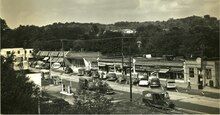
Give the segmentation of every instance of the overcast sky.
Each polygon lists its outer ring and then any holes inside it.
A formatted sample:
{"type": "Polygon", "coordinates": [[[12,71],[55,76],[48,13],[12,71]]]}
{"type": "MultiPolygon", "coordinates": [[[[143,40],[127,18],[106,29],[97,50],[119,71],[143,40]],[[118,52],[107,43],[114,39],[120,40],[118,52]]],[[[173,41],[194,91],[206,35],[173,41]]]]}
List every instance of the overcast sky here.
{"type": "Polygon", "coordinates": [[[220,0],[0,0],[1,2],[0,6],[1,14],[0,13],[1,18],[5,19],[9,27],[12,28],[18,27],[20,25],[34,25],[41,26],[54,23],[55,22],[88,22],[109,23],[113,23],[119,21],[147,21],[166,20],[170,18],[180,18],[195,15],[202,16],[206,14],[209,14],[218,18],[220,17],[219,12],[220,0]]]}

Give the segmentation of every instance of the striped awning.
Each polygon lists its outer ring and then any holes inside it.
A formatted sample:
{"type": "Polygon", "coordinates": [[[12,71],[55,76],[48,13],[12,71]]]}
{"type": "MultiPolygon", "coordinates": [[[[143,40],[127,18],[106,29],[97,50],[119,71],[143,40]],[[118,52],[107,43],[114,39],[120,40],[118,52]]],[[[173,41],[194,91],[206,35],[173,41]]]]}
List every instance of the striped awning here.
{"type": "Polygon", "coordinates": [[[60,58],[56,61],[59,62],[63,62],[63,58],[60,58]]]}
{"type": "Polygon", "coordinates": [[[60,59],[56,57],[52,57],[51,60],[51,62],[57,62],[58,59],[60,59]]]}

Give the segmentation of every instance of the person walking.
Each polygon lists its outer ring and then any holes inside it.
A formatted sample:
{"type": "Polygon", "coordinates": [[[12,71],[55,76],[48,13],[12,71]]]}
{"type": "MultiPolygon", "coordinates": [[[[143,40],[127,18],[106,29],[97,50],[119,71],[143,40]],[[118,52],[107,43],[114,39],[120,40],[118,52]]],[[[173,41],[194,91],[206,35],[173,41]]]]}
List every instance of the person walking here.
{"type": "Polygon", "coordinates": [[[191,85],[190,78],[188,78],[188,82],[187,80],[188,84],[186,90],[187,93],[190,89],[191,91],[191,85]]]}

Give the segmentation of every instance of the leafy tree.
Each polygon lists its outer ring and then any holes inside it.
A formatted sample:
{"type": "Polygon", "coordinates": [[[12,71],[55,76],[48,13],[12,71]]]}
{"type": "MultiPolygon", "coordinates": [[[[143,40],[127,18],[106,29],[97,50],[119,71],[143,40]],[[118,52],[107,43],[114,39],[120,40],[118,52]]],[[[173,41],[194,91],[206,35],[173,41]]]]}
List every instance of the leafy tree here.
{"type": "Polygon", "coordinates": [[[12,114],[17,113],[21,114],[28,113],[37,113],[37,98],[39,93],[39,89],[33,82],[29,82],[27,76],[26,78],[23,72],[16,72],[13,68],[13,55],[10,56],[6,58],[2,56],[1,59],[1,112],[5,114],[12,114]]]}
{"type": "Polygon", "coordinates": [[[113,110],[113,104],[111,103],[111,99],[106,98],[103,94],[96,92],[92,92],[84,90],[79,92],[75,94],[74,95],[74,101],[73,110],[75,114],[108,114],[112,112],[113,110]]]}

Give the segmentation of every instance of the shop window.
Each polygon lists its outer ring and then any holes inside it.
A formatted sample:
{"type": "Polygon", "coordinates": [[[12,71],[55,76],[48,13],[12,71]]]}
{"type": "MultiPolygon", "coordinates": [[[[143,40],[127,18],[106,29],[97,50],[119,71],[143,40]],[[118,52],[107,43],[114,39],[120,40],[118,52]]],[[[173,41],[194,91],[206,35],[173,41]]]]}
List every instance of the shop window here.
{"type": "Polygon", "coordinates": [[[5,53],[9,54],[12,52],[8,51],[5,53]]]}
{"type": "Polygon", "coordinates": [[[211,69],[206,69],[206,73],[207,79],[212,79],[211,69]]]}
{"type": "Polygon", "coordinates": [[[184,75],[181,73],[177,73],[176,75],[176,79],[183,80],[184,79],[184,75]]]}
{"type": "Polygon", "coordinates": [[[66,87],[63,83],[63,91],[66,91],[66,87]]]}
{"type": "Polygon", "coordinates": [[[194,77],[194,68],[189,68],[189,77],[194,77]]]}

